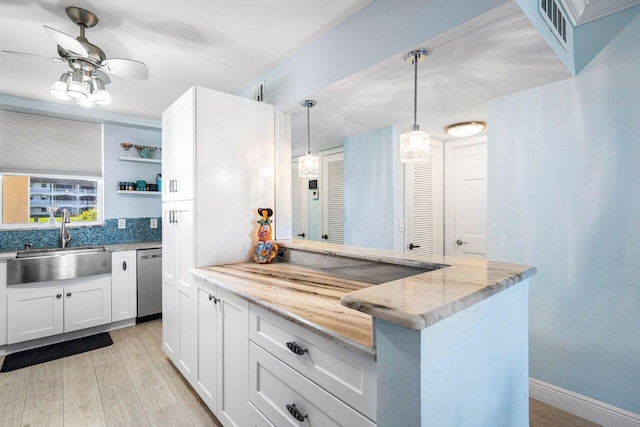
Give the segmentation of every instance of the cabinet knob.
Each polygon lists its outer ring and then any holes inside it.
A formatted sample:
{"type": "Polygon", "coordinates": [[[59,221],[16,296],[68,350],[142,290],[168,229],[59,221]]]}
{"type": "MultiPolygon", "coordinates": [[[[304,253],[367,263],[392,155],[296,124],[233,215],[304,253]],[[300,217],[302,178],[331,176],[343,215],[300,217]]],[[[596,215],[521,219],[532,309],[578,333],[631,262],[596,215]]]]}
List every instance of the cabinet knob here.
{"type": "Polygon", "coordinates": [[[123,261],[122,266],[123,271],[126,271],[127,269],[127,265],[126,261],[123,261]]]}
{"type": "Polygon", "coordinates": [[[210,295],[208,295],[209,301],[213,301],[216,305],[220,300],[221,299],[214,297],[216,296],[210,295]]]}
{"type": "Polygon", "coordinates": [[[56,297],[57,299],[58,297],[58,299],[62,297],[62,295],[61,294],[57,294],[56,297]]]}
{"type": "Polygon", "coordinates": [[[73,294],[70,292],[69,292],[65,295],[68,297],[69,297],[73,294]]]}
{"type": "Polygon", "coordinates": [[[293,418],[300,422],[304,422],[307,417],[308,419],[308,414],[302,414],[302,412],[296,408],[295,404],[287,404],[286,407],[287,410],[293,418]]]}
{"type": "Polygon", "coordinates": [[[292,352],[297,355],[303,355],[308,352],[308,349],[306,349],[300,346],[300,345],[293,341],[294,342],[287,342],[286,345],[288,349],[292,352]]]}

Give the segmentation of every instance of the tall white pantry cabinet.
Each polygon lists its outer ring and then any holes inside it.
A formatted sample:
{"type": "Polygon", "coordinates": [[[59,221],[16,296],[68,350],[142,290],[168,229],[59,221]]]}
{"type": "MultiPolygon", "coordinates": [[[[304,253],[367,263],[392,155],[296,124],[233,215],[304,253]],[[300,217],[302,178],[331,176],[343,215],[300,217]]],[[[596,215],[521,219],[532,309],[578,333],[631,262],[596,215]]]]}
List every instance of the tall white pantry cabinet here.
{"type": "MultiPolygon", "coordinates": [[[[163,183],[162,206],[163,262],[163,349],[186,378],[193,383],[198,380],[198,365],[207,366],[208,361],[198,360],[198,306],[196,286],[189,270],[194,268],[249,260],[256,238],[257,209],[263,207],[275,208],[274,181],[275,143],[274,108],[270,105],[201,87],[192,87],[166,110],[162,115],[163,183]]],[[[216,325],[211,325],[210,333],[215,334],[216,325]]]]}

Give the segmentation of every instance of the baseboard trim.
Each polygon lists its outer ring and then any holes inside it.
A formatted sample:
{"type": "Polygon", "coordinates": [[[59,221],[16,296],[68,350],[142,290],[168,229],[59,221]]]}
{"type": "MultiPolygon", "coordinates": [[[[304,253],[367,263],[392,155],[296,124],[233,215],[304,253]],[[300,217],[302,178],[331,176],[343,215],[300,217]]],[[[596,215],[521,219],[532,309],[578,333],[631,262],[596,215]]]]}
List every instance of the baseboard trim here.
{"type": "Polygon", "coordinates": [[[600,424],[604,427],[640,427],[640,415],[625,410],[602,402],[588,397],[530,377],[529,384],[530,397],[575,415],[596,423],[600,424]]]}

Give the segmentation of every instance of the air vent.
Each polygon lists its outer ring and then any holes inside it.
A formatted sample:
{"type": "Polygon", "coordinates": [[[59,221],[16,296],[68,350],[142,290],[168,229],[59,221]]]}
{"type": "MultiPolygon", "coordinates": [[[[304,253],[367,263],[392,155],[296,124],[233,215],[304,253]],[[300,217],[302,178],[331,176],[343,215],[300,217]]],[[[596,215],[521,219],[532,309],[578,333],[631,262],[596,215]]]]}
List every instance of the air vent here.
{"type": "Polygon", "coordinates": [[[555,0],[540,0],[540,12],[543,17],[549,26],[552,32],[565,49],[567,42],[566,20],[563,12],[555,0]]]}

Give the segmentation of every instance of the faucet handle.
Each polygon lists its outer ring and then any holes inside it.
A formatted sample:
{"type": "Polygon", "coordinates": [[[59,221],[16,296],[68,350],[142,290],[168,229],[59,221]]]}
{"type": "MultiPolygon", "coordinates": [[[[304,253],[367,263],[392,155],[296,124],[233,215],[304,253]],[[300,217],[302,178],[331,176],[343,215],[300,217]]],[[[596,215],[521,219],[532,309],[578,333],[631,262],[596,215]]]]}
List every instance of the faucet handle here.
{"type": "Polygon", "coordinates": [[[28,242],[24,244],[24,250],[31,250],[32,248],[32,243],[30,242],[28,242]]]}

